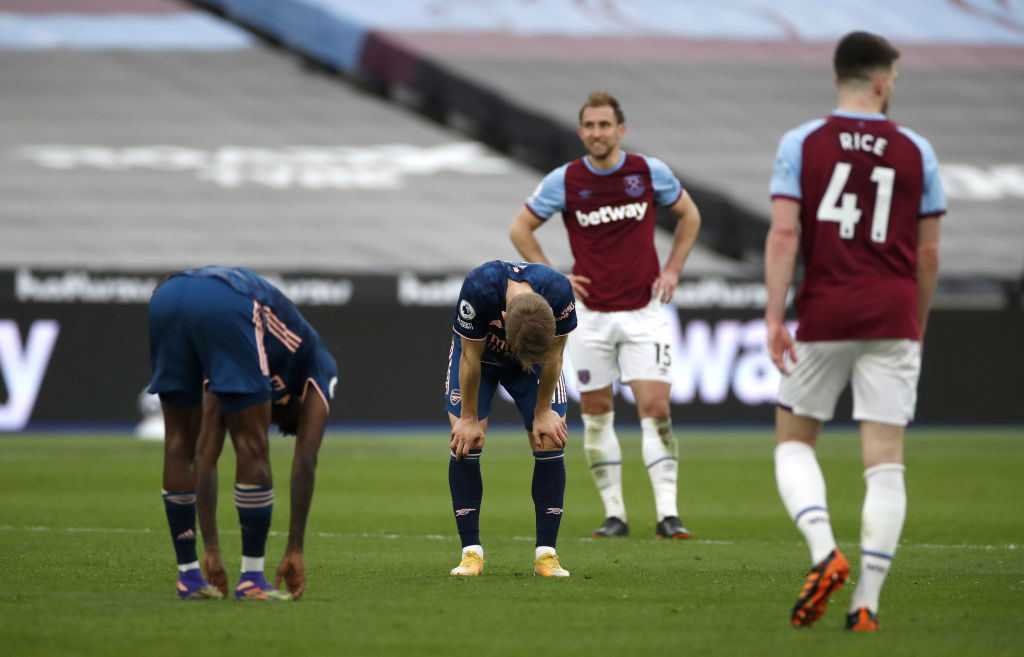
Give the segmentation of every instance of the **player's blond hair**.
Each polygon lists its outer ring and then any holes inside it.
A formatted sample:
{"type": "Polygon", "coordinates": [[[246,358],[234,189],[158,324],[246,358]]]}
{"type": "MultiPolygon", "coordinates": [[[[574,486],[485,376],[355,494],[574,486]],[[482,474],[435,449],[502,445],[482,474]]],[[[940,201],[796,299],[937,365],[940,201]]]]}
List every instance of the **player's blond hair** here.
{"type": "Polygon", "coordinates": [[[590,108],[605,107],[603,106],[611,107],[619,124],[625,123],[624,113],[620,106],[618,101],[613,95],[606,91],[596,91],[591,93],[586,101],[579,111],[579,123],[582,124],[583,120],[583,113],[585,109],[590,108]]]}
{"type": "Polygon", "coordinates": [[[512,297],[507,306],[505,321],[506,338],[513,353],[522,364],[525,371],[529,371],[537,364],[543,364],[555,341],[555,321],[552,309],[543,296],[534,292],[523,292],[512,297]]]}

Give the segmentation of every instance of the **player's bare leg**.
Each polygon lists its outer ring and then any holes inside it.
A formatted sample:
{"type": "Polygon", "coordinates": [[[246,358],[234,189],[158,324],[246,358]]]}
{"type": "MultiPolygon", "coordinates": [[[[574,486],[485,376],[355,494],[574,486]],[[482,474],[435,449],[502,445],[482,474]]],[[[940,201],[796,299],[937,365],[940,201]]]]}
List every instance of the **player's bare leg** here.
{"type": "Polygon", "coordinates": [[[666,382],[646,380],[630,381],[636,400],[642,432],[642,453],[655,496],[657,521],[655,538],[688,539],[691,533],[681,523],[677,506],[678,444],[672,430],[669,404],[672,385],[666,382]]]}
{"type": "Polygon", "coordinates": [[[866,489],[862,513],[860,575],[848,609],[847,629],[858,631],[873,631],[879,629],[878,616],[880,592],[889,571],[905,519],[907,502],[904,479],[903,450],[904,427],[874,422],[861,422],[863,460],[866,489]]]}
{"type": "Polygon", "coordinates": [[[627,536],[629,531],[622,489],[621,466],[622,460],[620,444],[614,430],[614,420],[612,386],[610,385],[603,389],[581,393],[581,408],[584,427],[584,452],[605,509],[605,520],[603,525],[591,533],[591,537],[627,536]]]}
{"type": "Polygon", "coordinates": [[[196,447],[195,468],[195,476],[197,495],[197,509],[204,546],[202,561],[202,570],[208,582],[215,587],[226,597],[228,590],[228,581],[220,550],[216,514],[218,494],[218,480],[217,463],[222,452],[226,433],[226,428],[216,395],[208,391],[204,394],[203,409],[203,423],[196,447]]]}
{"type": "Polygon", "coordinates": [[[810,550],[812,567],[792,612],[791,619],[794,626],[809,626],[821,617],[830,596],[840,590],[849,577],[849,564],[837,548],[827,508],[825,481],[815,455],[815,446],[822,424],[819,420],[795,415],[786,408],[777,407],[776,420],[778,439],[775,451],[776,479],[780,496],[791,518],[804,536],[810,550]]]}

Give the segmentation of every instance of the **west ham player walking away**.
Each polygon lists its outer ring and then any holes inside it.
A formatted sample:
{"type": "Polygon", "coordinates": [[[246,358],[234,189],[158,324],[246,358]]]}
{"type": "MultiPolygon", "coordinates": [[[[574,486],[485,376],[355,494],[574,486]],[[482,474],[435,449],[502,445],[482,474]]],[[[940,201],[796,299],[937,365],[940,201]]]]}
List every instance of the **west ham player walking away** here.
{"type": "Polygon", "coordinates": [[[454,576],[474,576],[482,574],[485,555],[480,541],[479,518],[483,491],[480,462],[492,400],[499,383],[510,393],[522,415],[535,460],[532,487],[536,518],[535,574],[547,577],[569,577],[569,572],[560,565],[556,550],[566,479],[564,463],[567,399],[561,368],[566,336],[577,327],[575,303],[571,284],[564,275],[544,265],[491,261],[471,271],[464,280],[455,314],[445,396],[451,427],[449,481],[455,517],[462,544],[462,560],[450,573],[454,576]]]}
{"type": "Polygon", "coordinates": [[[625,118],[617,100],[607,92],[593,92],[579,112],[578,133],[587,155],[550,172],[513,221],[509,237],[522,256],[530,262],[549,263],[533,233],[555,212],[561,211],[575,260],[570,280],[577,298],[580,327],[568,340],[581,397],[585,453],[605,508],[605,522],[591,536],[626,536],[629,532],[621,482],[621,449],[613,426],[613,382],[617,379],[630,385],[636,399],[642,432],[642,453],[654,490],[657,518],[655,536],[679,539],[691,536],[681,523],[677,507],[678,444],[672,431],[670,414],[671,364],[671,330],[661,306],[672,298],[681,271],[699,230],[700,214],[692,199],[664,162],[643,155],[623,152],[618,144],[625,131],[625,118]],[[655,204],[666,206],[678,218],[672,249],[664,268],[660,267],[654,244],[655,204]]]}
{"type": "Polygon", "coordinates": [[[773,215],[766,246],[767,342],[771,357],[783,374],[776,417],[778,440],[774,456],[777,484],[784,506],[808,543],[813,567],[791,614],[794,626],[809,626],[822,616],[829,597],[849,579],[850,565],[837,548],[827,509],[825,483],[814,450],[822,423],[831,419],[839,393],[852,381],[855,420],[860,421],[866,490],[862,513],[860,578],[848,611],[846,628],[858,631],[877,631],[880,592],[896,549],[906,513],[903,455],[903,430],[914,415],[924,333],[938,272],[939,217],[945,212],[945,199],[932,146],[922,137],[889,121],[886,116],[897,75],[895,63],[899,53],[881,36],[855,31],[838,42],[834,57],[839,106],[828,118],[810,121],[787,133],[781,140],[772,179],[773,215]],[[799,325],[794,343],[783,322],[785,301],[799,248],[806,272],[796,297],[799,325]]]}
{"type": "Polygon", "coordinates": [[[336,366],[314,330],[282,293],[253,272],[241,268],[208,267],[171,274],[155,290],[149,306],[150,348],[154,375],[149,391],[160,395],[165,424],[164,502],[179,566],[178,596],[184,599],[219,598],[227,591],[215,528],[216,478],[214,467],[226,431],[230,432],[238,456],[234,493],[242,534],[242,572],[234,593],[236,600],[289,600],[302,594],[305,579],[302,558],[302,536],[311,497],[315,462],[337,374],[336,366]],[[291,529],[286,553],[278,570],[278,584],[283,576],[291,593],[279,591],[264,579],[264,553],[274,498],[266,434],[272,417],[285,432],[297,432],[295,459],[293,463],[291,529]],[[201,486],[198,502],[207,546],[203,562],[216,586],[209,585],[199,569],[195,542],[196,484],[201,486]],[[207,396],[204,404],[204,379],[208,379],[207,396]]]}

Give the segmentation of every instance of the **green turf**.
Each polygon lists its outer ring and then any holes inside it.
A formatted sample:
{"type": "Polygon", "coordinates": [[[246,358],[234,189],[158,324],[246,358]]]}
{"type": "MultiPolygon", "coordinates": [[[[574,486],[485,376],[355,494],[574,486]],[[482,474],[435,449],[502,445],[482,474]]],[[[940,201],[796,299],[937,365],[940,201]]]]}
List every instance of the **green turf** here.
{"type": "MultiPolygon", "coordinates": [[[[598,541],[583,538],[602,521],[600,504],[575,435],[568,454],[568,484],[559,551],[571,580],[541,580],[532,576],[533,518],[530,485],[532,460],[523,434],[496,432],[489,437],[482,463],[485,486],[482,526],[487,562],[484,577],[455,580],[448,575],[460,552],[446,483],[447,436],[442,426],[435,434],[332,434],[324,442],[306,545],[307,593],[298,603],[180,602],[174,597],[174,558],[160,497],[162,444],[106,436],[0,436],[0,654],[9,655],[458,655],[817,655],[1019,655],[1024,637],[1024,522],[1024,430],[909,430],[907,451],[909,511],[900,549],[882,598],[882,632],[872,635],[848,634],[841,628],[852,585],[840,592],[822,622],[808,630],[789,627],[788,612],[810,563],[807,551],[774,490],[771,431],[730,432],[681,427],[680,510],[695,539],[673,542],[653,540],[653,497],[642,465],[638,435],[623,432],[625,491],[633,537],[598,541]]],[[[843,431],[826,433],[819,447],[837,539],[856,563],[862,484],[857,436],[843,431]]],[[[272,572],[285,544],[290,439],[273,439],[273,466],[280,485],[266,569],[272,572]]],[[[234,463],[228,447],[221,465],[220,527],[228,571],[237,571],[240,542],[230,491],[234,463]]]]}

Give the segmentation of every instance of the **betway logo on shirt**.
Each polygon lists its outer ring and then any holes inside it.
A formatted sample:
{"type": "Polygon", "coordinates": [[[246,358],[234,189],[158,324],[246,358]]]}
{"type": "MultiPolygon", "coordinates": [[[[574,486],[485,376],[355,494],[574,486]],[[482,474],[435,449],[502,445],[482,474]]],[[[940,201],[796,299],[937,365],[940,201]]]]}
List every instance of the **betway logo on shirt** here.
{"type": "Polygon", "coordinates": [[[639,221],[645,217],[649,202],[636,202],[615,206],[603,206],[596,210],[589,212],[576,211],[576,217],[581,226],[585,227],[631,219],[639,221]]]}

